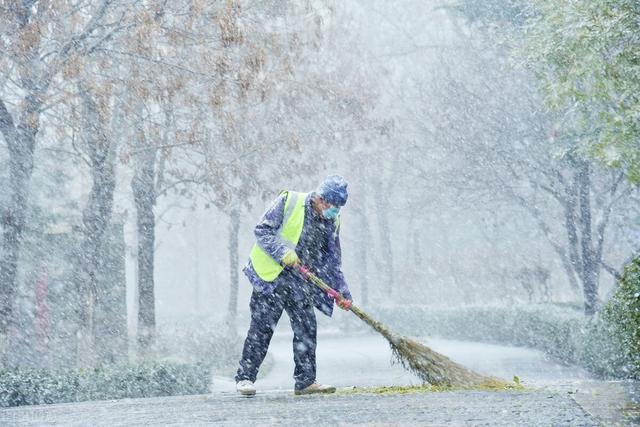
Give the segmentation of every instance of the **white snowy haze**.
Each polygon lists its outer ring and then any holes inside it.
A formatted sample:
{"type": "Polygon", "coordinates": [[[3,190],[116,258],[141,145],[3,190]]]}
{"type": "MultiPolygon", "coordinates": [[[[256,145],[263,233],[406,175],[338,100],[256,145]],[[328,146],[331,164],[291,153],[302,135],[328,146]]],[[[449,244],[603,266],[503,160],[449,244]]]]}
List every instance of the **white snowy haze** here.
{"type": "MultiPolygon", "coordinates": [[[[371,1],[334,3],[321,29],[323,35],[318,50],[311,48],[297,73],[303,86],[307,77],[328,90],[323,94],[291,93],[297,99],[288,107],[291,114],[304,114],[305,123],[296,136],[298,146],[292,151],[282,151],[283,140],[259,139],[265,157],[255,167],[271,178],[242,196],[252,201],[251,209],[240,209],[238,269],[245,265],[253,241],[253,226],[280,189],[312,191],[328,173],[341,173],[349,183],[349,201],[342,213],[343,268],[356,300],[366,299],[369,304],[413,303],[452,306],[473,304],[557,301],[582,302],[581,284],[570,281],[560,250],[570,253],[563,207],[544,190],[554,184],[549,176],[561,167],[562,147],[553,143],[553,128],[544,111],[532,77],[506,57],[505,48],[485,39],[480,29],[470,29],[439,1],[371,1]],[[326,112],[313,96],[328,97],[337,111],[326,112]],[[302,159],[310,165],[300,168],[288,168],[289,163],[302,159]]],[[[192,211],[190,201],[169,196],[159,200],[156,275],[158,320],[197,314],[224,317],[229,294],[229,216],[214,207],[206,210],[201,199],[192,211]]],[[[629,253],[622,220],[634,205],[620,200],[614,207],[603,242],[605,262],[617,268],[629,253]]],[[[594,200],[607,196],[611,177],[605,172],[594,177],[594,200]]],[[[240,274],[238,309],[246,312],[251,287],[240,274]]],[[[614,280],[602,269],[599,291],[604,299],[614,280]]],[[[607,200],[593,206],[594,221],[606,208],[607,200]]],[[[128,269],[129,290],[135,289],[133,261],[128,269]]],[[[243,123],[247,128],[270,127],[269,122],[243,123]]],[[[259,115],[268,105],[253,105],[259,115]]]]}
{"type": "MultiPolygon", "coordinates": [[[[60,341],[76,349],[80,365],[93,362],[84,351],[112,336],[124,335],[109,360],[152,345],[154,334],[167,337],[176,330],[225,335],[229,326],[245,331],[251,287],[241,271],[254,241],[254,225],[281,190],[314,191],[327,175],[340,174],[348,181],[349,200],[341,212],[342,267],[356,304],[377,313],[405,313],[408,305],[435,310],[475,307],[551,304],[583,311],[610,297],[615,276],[639,245],[630,219],[638,219],[638,193],[619,172],[576,156],[566,135],[558,131],[558,118],[546,108],[536,78],[522,63],[518,48],[518,19],[489,26],[470,9],[460,10],[453,1],[435,0],[139,1],[54,2],[26,1],[24,10],[0,0],[0,206],[3,210],[2,314],[12,307],[2,330],[30,330],[10,360],[17,364],[38,345],[55,346],[45,331],[60,327],[60,341]],[[45,304],[39,296],[47,282],[50,296],[45,304]],[[11,234],[22,228],[22,241],[11,234]]],[[[318,314],[321,328],[336,329],[353,320],[348,312],[338,312],[331,321],[318,314]]],[[[238,346],[225,354],[237,361],[238,346]]]]}

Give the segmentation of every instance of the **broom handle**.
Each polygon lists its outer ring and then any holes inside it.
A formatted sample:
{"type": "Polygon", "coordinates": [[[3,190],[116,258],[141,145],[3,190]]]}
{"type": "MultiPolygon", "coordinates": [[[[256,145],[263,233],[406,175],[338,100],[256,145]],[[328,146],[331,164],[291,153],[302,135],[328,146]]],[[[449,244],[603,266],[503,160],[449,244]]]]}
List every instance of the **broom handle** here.
{"type": "MultiPolygon", "coordinates": [[[[294,269],[306,280],[309,280],[319,288],[337,300],[341,300],[345,298],[337,291],[332,288],[317,276],[310,271],[310,269],[301,265],[294,269]]],[[[382,333],[388,333],[385,327],[378,322],[374,320],[358,307],[352,303],[349,309],[351,311],[358,317],[377,330],[382,333]],[[381,330],[384,329],[384,332],[381,330]]]]}
{"type": "Polygon", "coordinates": [[[332,288],[318,277],[310,271],[310,269],[304,266],[300,265],[296,269],[304,278],[309,280],[315,285],[331,296],[333,298],[337,300],[343,300],[344,298],[339,292],[332,288]]]}
{"type": "MultiPolygon", "coordinates": [[[[352,312],[360,319],[389,340],[394,339],[394,334],[384,325],[380,322],[374,319],[357,306],[352,303],[349,309],[352,312]]],[[[315,285],[332,296],[337,299],[344,299],[344,297],[337,291],[332,288],[309,270],[309,268],[301,265],[294,269],[306,280],[310,280],[315,285]]]]}

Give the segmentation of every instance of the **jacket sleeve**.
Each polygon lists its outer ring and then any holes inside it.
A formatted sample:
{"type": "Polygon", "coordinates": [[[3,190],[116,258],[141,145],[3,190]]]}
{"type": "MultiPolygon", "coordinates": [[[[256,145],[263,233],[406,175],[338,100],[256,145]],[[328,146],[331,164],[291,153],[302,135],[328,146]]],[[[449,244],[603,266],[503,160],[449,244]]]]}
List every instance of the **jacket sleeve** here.
{"type": "Polygon", "coordinates": [[[341,247],[339,235],[339,225],[336,229],[334,225],[329,241],[329,273],[330,277],[329,280],[333,287],[347,299],[352,300],[352,296],[350,292],[342,271],[341,262],[341,247]]]}
{"type": "Polygon", "coordinates": [[[275,260],[280,261],[287,250],[287,248],[278,233],[284,217],[284,209],[287,193],[283,193],[275,200],[269,209],[265,212],[256,226],[254,232],[258,246],[261,248],[275,260]]]}

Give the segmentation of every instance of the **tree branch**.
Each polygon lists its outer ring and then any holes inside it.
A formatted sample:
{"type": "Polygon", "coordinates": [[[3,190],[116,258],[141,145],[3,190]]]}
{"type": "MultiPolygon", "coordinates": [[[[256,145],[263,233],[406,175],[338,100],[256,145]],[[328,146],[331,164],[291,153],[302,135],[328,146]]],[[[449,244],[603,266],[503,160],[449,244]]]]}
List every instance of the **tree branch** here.
{"type": "Polygon", "coordinates": [[[617,280],[621,280],[623,275],[614,268],[607,264],[603,261],[601,261],[600,264],[603,269],[611,275],[617,280]]]}

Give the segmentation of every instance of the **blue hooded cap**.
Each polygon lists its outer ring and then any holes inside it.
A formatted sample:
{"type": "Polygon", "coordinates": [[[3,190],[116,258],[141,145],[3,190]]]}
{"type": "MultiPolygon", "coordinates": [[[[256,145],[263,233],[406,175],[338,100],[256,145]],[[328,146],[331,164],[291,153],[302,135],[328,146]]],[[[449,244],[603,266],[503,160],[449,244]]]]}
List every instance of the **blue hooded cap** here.
{"type": "Polygon", "coordinates": [[[347,190],[347,183],[342,176],[336,175],[331,175],[326,178],[316,191],[322,198],[332,205],[341,207],[345,205],[348,197],[347,190]]]}

